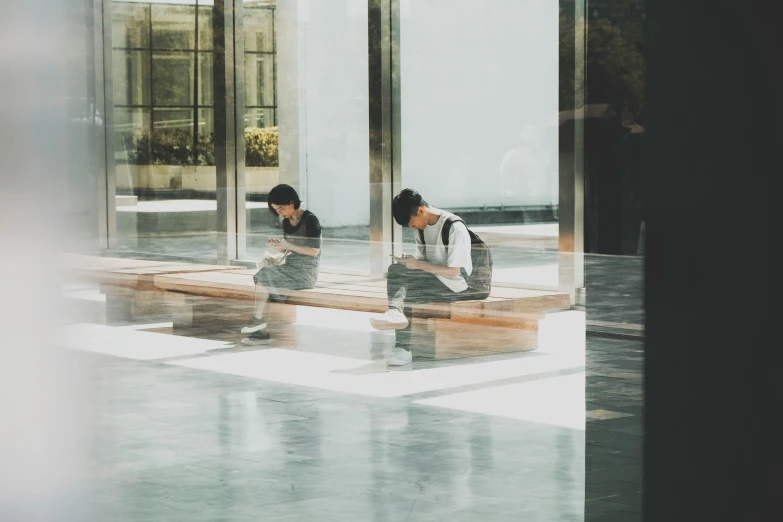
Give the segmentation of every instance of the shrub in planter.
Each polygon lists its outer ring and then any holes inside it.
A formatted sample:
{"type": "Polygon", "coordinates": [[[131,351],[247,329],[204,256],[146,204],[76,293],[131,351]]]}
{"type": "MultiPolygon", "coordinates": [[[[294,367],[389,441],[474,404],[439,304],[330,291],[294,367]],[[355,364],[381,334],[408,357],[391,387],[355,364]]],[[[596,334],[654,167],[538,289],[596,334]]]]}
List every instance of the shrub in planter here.
{"type": "Polygon", "coordinates": [[[215,166],[215,156],[214,133],[210,133],[208,134],[199,134],[197,142],[197,153],[196,164],[204,166],[215,166]]]}
{"type": "Polygon", "coordinates": [[[150,133],[146,132],[138,134],[134,141],[134,147],[129,156],[131,163],[143,165],[147,164],[154,165],[193,165],[193,139],[191,133],[183,129],[170,129],[165,131],[155,130],[150,133]]]}
{"type": "Polygon", "coordinates": [[[246,153],[245,162],[245,166],[256,167],[275,167],[279,166],[278,140],[278,127],[267,127],[265,128],[245,128],[245,149],[246,153]]]}
{"type": "MultiPolygon", "coordinates": [[[[190,165],[211,166],[215,165],[215,150],[214,133],[199,134],[194,149],[193,136],[187,129],[167,129],[137,134],[134,139],[134,145],[129,155],[129,163],[143,165],[190,165]]],[[[279,167],[278,138],[278,127],[268,127],[266,128],[245,128],[245,140],[246,166],[257,167],[279,167]]]]}

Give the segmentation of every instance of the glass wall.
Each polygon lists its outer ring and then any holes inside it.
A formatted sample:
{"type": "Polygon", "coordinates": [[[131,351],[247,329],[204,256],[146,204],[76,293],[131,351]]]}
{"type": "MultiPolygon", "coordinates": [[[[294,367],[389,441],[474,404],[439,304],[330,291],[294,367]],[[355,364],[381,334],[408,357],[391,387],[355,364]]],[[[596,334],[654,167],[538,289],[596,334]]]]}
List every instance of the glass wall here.
{"type": "Polygon", "coordinates": [[[276,7],[274,2],[245,2],[243,13],[244,75],[245,103],[244,119],[245,173],[247,230],[246,241],[247,256],[249,260],[260,259],[266,249],[266,239],[276,235],[274,228],[278,223],[268,211],[266,196],[279,181],[280,161],[279,141],[277,121],[276,78],[276,42],[275,33],[276,7]]]}
{"type": "Polygon", "coordinates": [[[216,259],[216,174],[215,165],[212,6],[200,6],[195,2],[130,2],[115,0],[106,4],[111,10],[112,57],[111,66],[114,118],[114,151],[116,196],[110,202],[116,209],[116,248],[120,251],[205,260],[216,259]]]}
{"type": "MultiPolygon", "coordinates": [[[[493,282],[497,285],[554,288],[559,286],[558,255],[559,156],[558,101],[559,57],[558,4],[541,0],[521,2],[490,2],[480,5],[468,0],[447,0],[424,2],[401,2],[400,17],[401,186],[416,188],[431,205],[460,215],[492,248],[494,263],[493,282]]],[[[412,233],[403,232],[408,249],[412,248],[412,233]]]]}
{"type": "Polygon", "coordinates": [[[265,202],[269,189],[281,182],[297,188],[306,208],[318,217],[323,229],[321,269],[330,272],[368,273],[370,264],[369,230],[370,212],[369,193],[368,20],[366,3],[341,0],[313,1],[245,1],[243,14],[245,111],[245,180],[247,216],[246,257],[249,262],[263,258],[268,238],[283,235],[278,219],[269,213],[265,202]]]}
{"type": "MultiPolygon", "coordinates": [[[[165,304],[165,318],[180,335],[219,340],[221,353],[211,353],[192,368],[252,378],[291,387],[345,394],[346,423],[323,423],[338,434],[322,437],[318,425],[300,449],[325,448],[329,458],[344,450],[362,484],[393,472],[413,501],[423,492],[419,485],[409,491],[411,463],[429,462],[442,473],[429,488],[456,493],[455,501],[473,515],[471,502],[502,501],[519,509],[519,487],[549,520],[581,519],[585,494],[585,460],[601,453],[584,447],[597,431],[626,430],[636,443],[638,347],[584,340],[586,319],[616,335],[619,326],[641,327],[640,289],[633,286],[641,257],[594,257],[586,261],[594,276],[587,309],[577,297],[583,245],[573,237],[568,251],[564,236],[586,235],[590,252],[636,254],[641,221],[634,182],[643,122],[643,94],[637,84],[639,43],[613,10],[628,2],[595,4],[587,41],[584,2],[429,0],[249,0],[223,5],[235,31],[225,31],[237,51],[221,66],[218,12],[209,0],[109,1],[114,160],[112,205],[116,213],[116,251],[129,255],[244,264],[240,267],[211,267],[201,289],[219,280],[221,297],[242,287],[242,298],[206,298],[189,310],[168,311],[190,303],[165,304]],[[490,245],[494,263],[491,297],[422,309],[410,317],[411,365],[396,374],[385,362],[398,341],[395,332],[376,330],[368,314],[387,309],[386,283],[376,266],[392,263],[376,246],[415,253],[413,230],[390,225],[391,198],[402,187],[416,188],[433,207],[457,214],[490,245]],[[244,349],[238,323],[254,313],[252,273],[267,251],[267,239],[283,235],[280,219],[268,211],[268,192],[279,183],[291,184],[322,226],[320,288],[306,295],[340,295],[339,302],[310,300],[270,326],[270,348],[244,349]],[[345,425],[360,426],[373,437],[344,442],[345,425]],[[216,182],[222,152],[230,158],[225,184],[216,182]],[[220,129],[238,129],[220,152],[220,129]],[[221,242],[237,241],[226,259],[218,259],[221,242]],[[400,417],[363,414],[391,406],[400,417]],[[240,231],[235,237],[217,232],[226,223],[240,231]],[[430,421],[446,433],[433,443],[430,421]],[[586,192],[586,224],[580,213],[582,187],[586,192]],[[389,445],[374,436],[389,430],[389,445]],[[617,70],[634,72],[609,82],[617,70]],[[571,271],[571,286],[564,285],[563,271],[571,271]],[[214,363],[238,356],[237,365],[214,363]],[[592,343],[593,366],[584,358],[592,343]],[[585,404],[593,426],[585,428],[585,404]],[[585,136],[597,148],[584,150],[585,136]],[[632,210],[629,220],[617,208],[632,210]]],[[[629,450],[612,463],[635,465],[635,445],[629,450]]],[[[247,412],[254,414],[257,389],[249,391],[247,412]]],[[[300,437],[286,434],[275,453],[300,437]]],[[[147,326],[163,331],[156,311],[147,326]]],[[[309,426],[312,419],[301,418],[286,425],[309,426]]],[[[222,403],[219,414],[231,416],[231,408],[222,403]]],[[[340,458],[336,475],[348,469],[340,458]]],[[[330,419],[334,403],[321,412],[330,419]]],[[[329,468],[328,461],[307,464],[329,468]]],[[[373,495],[369,505],[384,504],[373,495]]]]}

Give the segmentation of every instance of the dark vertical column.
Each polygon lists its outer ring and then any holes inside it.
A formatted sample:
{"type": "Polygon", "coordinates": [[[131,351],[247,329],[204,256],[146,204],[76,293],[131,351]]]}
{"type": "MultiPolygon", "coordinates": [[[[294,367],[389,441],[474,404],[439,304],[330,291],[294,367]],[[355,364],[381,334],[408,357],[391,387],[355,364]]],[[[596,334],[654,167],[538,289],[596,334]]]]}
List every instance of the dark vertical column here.
{"type": "Polygon", "coordinates": [[[779,243],[783,229],[780,208],[783,139],[780,62],[781,40],[776,3],[740,0],[682,2],[665,0],[648,3],[648,121],[645,156],[646,251],[645,460],[645,521],[783,521],[783,505],[779,500],[783,486],[783,428],[783,341],[777,307],[781,294],[779,243]]]}
{"type": "Polygon", "coordinates": [[[234,41],[234,0],[215,0],[213,16],[214,84],[215,102],[214,106],[217,216],[217,261],[221,264],[237,258],[237,178],[236,147],[237,143],[236,120],[236,103],[234,77],[235,54],[234,41]]]}
{"type": "Polygon", "coordinates": [[[371,272],[374,276],[382,276],[388,265],[388,256],[391,252],[392,226],[391,208],[392,164],[392,109],[391,98],[392,94],[391,53],[391,0],[368,0],[369,131],[369,166],[370,208],[371,272]]]}
{"type": "MultiPolygon", "coordinates": [[[[390,26],[391,98],[391,181],[389,197],[391,198],[402,190],[402,146],[401,77],[401,60],[400,47],[402,16],[400,0],[391,0],[390,26]]],[[[389,222],[392,244],[392,252],[396,255],[403,255],[403,227],[399,225],[389,216],[389,222]]],[[[386,203],[391,214],[390,200],[386,203]]]]}

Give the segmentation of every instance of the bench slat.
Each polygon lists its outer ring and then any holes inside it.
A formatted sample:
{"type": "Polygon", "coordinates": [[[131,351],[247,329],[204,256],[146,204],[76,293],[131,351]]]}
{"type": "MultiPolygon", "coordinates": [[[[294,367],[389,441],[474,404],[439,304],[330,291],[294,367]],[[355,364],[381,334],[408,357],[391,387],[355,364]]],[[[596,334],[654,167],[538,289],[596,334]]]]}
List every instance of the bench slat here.
{"type": "MultiPolygon", "coordinates": [[[[101,283],[102,288],[110,286],[170,292],[195,296],[250,300],[254,299],[255,291],[252,276],[257,270],[225,266],[72,255],[68,255],[65,260],[71,270],[82,278],[101,283]]],[[[414,316],[422,318],[439,318],[463,321],[494,319],[501,325],[523,318],[539,317],[548,311],[570,309],[570,296],[566,293],[524,289],[495,287],[488,299],[481,301],[466,301],[454,303],[434,303],[414,306],[414,316]]],[[[288,303],[301,305],[363,311],[383,311],[387,308],[385,280],[359,275],[348,275],[323,272],[315,289],[288,292],[288,303]]]]}

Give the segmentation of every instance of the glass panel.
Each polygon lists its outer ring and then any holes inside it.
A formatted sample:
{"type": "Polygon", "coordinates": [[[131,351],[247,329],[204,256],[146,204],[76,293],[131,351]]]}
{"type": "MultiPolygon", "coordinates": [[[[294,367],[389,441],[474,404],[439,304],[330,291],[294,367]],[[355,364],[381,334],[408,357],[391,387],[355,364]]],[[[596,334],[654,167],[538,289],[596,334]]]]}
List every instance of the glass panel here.
{"type": "MultiPolygon", "coordinates": [[[[115,206],[117,221],[116,249],[144,257],[186,258],[192,261],[215,262],[217,249],[216,224],[216,175],[214,163],[213,113],[211,109],[197,110],[195,103],[214,104],[211,51],[196,54],[196,1],[172,0],[170,4],[155,2],[151,4],[115,2],[106,3],[112,10],[114,45],[152,46],[156,50],[115,51],[113,55],[115,143],[117,195],[115,206]],[[123,107],[129,104],[151,106],[142,110],[123,107]],[[195,91],[197,80],[199,86],[197,100],[195,91]],[[198,127],[193,123],[198,113],[198,127]],[[196,76],[196,58],[199,72],[196,76]]],[[[211,7],[200,10],[198,43],[204,48],[212,49],[211,7]]]]}
{"type": "Polygon", "coordinates": [[[370,274],[369,140],[368,47],[367,3],[338,1],[313,1],[296,5],[284,1],[271,9],[272,2],[245,2],[244,18],[245,58],[245,92],[247,228],[247,258],[256,261],[265,256],[267,238],[281,236],[280,221],[270,214],[265,201],[269,190],[279,183],[291,185],[297,190],[304,206],[319,218],[323,235],[320,266],[323,277],[347,277],[345,273],[370,274]],[[274,44],[276,40],[297,43],[281,47],[274,44]]]}
{"type": "Polygon", "coordinates": [[[246,8],[244,18],[245,52],[274,52],[274,30],[273,26],[274,14],[274,10],[270,9],[254,9],[246,8]]]}
{"type": "Polygon", "coordinates": [[[150,111],[146,109],[133,109],[117,108],[114,112],[114,119],[115,159],[117,166],[117,188],[118,192],[132,189],[134,185],[131,181],[132,176],[127,165],[144,165],[149,164],[149,147],[150,111]]]}
{"type": "Polygon", "coordinates": [[[256,128],[261,128],[265,127],[276,126],[274,115],[274,109],[264,109],[248,108],[245,112],[245,127],[256,128]]]}
{"type": "Polygon", "coordinates": [[[198,105],[214,105],[214,99],[213,64],[214,58],[211,52],[209,53],[198,53],[199,59],[198,105]]]}
{"type": "Polygon", "coordinates": [[[124,3],[115,3],[113,4],[112,17],[112,45],[116,48],[147,48],[149,45],[149,6],[144,4],[124,3]]]}
{"type": "Polygon", "coordinates": [[[203,8],[201,6],[198,11],[198,44],[199,50],[211,50],[213,47],[212,12],[212,8],[207,7],[203,8]]]}
{"type": "Polygon", "coordinates": [[[195,6],[178,6],[152,5],[152,45],[154,49],[195,49],[195,32],[196,27],[195,14],[195,6]]]}
{"type": "Polygon", "coordinates": [[[151,160],[152,164],[176,165],[189,165],[194,163],[193,123],[193,111],[185,109],[153,109],[153,129],[150,146],[151,150],[151,160]]]}
{"type": "Polygon", "coordinates": [[[160,53],[153,53],[153,103],[157,106],[177,106],[192,105],[194,101],[194,53],[164,52],[160,53]]]}
{"type": "MultiPolygon", "coordinates": [[[[539,0],[528,2],[496,2],[491,9],[476,9],[473,0],[455,0],[444,10],[439,2],[420,2],[410,6],[401,22],[400,46],[402,186],[416,189],[433,206],[459,215],[492,246],[494,262],[493,283],[558,288],[558,225],[557,216],[559,171],[558,122],[558,4],[539,0]]],[[[404,236],[408,251],[413,250],[413,232],[405,227],[404,236]]]]}
{"type": "Polygon", "coordinates": [[[265,54],[256,54],[246,53],[245,59],[246,106],[271,106],[275,104],[275,100],[274,91],[275,87],[274,74],[274,56],[265,54]]]}
{"type": "Polygon", "coordinates": [[[115,105],[149,105],[149,59],[150,53],[146,51],[134,51],[114,50],[112,67],[113,73],[113,92],[115,105]]]}

